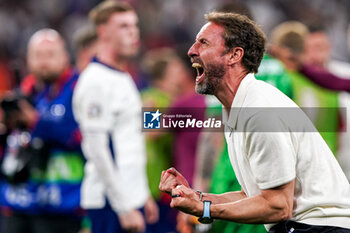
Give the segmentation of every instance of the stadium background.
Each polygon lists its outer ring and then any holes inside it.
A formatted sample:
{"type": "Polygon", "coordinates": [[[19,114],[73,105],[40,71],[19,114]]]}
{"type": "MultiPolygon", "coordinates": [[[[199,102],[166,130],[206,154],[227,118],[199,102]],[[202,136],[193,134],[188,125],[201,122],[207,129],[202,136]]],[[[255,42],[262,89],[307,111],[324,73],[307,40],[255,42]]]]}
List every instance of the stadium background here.
{"type": "MultiPolygon", "coordinates": [[[[87,16],[90,9],[101,0],[0,0],[0,63],[1,83],[9,88],[16,86],[23,76],[27,73],[25,61],[26,47],[29,38],[36,30],[47,27],[58,30],[63,36],[67,42],[69,50],[73,51],[72,41],[74,32],[89,23],[87,16]]],[[[140,18],[140,26],[142,35],[142,49],[140,56],[146,51],[152,48],[168,46],[180,49],[185,53],[193,41],[196,33],[204,21],[203,14],[221,5],[231,1],[223,0],[212,1],[206,0],[127,0],[136,8],[140,18]]],[[[305,23],[315,20],[321,20],[325,24],[332,43],[332,57],[336,59],[349,62],[350,56],[347,37],[350,18],[350,0],[335,0],[331,1],[323,0],[246,0],[245,2],[250,8],[254,17],[268,35],[272,28],[281,22],[288,20],[299,20],[305,23]]],[[[145,85],[139,80],[139,87],[145,85]]]]}

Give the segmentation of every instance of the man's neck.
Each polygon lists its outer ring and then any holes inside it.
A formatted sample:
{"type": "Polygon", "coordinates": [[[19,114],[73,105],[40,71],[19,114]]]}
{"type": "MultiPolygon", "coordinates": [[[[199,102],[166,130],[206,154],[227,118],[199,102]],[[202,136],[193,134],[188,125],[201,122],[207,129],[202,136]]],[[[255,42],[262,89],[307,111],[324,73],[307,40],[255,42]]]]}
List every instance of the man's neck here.
{"type": "Polygon", "coordinates": [[[243,72],[236,73],[232,73],[225,77],[214,95],[216,96],[223,105],[227,113],[230,114],[230,110],[237,91],[240,84],[243,79],[248,73],[247,71],[243,71],[243,72]]]}
{"type": "Polygon", "coordinates": [[[97,57],[101,62],[106,64],[112,67],[122,71],[126,71],[127,63],[127,61],[126,60],[119,57],[118,59],[118,55],[113,52],[113,48],[112,50],[107,44],[100,43],[98,48],[97,57]]]}

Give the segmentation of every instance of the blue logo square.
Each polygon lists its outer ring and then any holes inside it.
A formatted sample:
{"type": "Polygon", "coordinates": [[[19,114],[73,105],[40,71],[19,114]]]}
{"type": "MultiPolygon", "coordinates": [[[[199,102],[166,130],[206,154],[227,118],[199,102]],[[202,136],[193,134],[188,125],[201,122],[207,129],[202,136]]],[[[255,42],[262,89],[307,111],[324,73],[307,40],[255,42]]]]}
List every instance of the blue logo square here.
{"type": "Polygon", "coordinates": [[[146,129],[160,129],[161,127],[161,114],[163,114],[159,112],[159,108],[156,112],[152,111],[144,111],[143,114],[143,128],[146,129]]]}

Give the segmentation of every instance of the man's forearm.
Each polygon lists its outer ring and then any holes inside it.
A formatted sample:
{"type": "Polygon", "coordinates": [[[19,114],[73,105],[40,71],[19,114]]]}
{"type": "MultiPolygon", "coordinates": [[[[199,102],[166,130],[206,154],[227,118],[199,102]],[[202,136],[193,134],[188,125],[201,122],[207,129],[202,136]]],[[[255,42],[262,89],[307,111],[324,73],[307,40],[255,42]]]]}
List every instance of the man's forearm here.
{"type": "MultiPolygon", "coordinates": [[[[290,182],[285,189],[279,187],[275,189],[263,190],[261,194],[251,197],[242,197],[245,196],[243,192],[226,193],[221,195],[208,194],[204,194],[202,201],[207,200],[212,201],[210,209],[210,216],[215,219],[219,219],[242,223],[251,223],[255,224],[276,222],[288,219],[292,216],[293,204],[293,195],[286,192],[293,191],[294,182],[290,182]]],[[[174,189],[172,193],[179,196],[173,198],[171,202],[171,207],[176,208],[186,213],[201,217],[203,213],[204,204],[200,200],[194,191],[184,186],[179,186],[174,189]]]]}
{"type": "Polygon", "coordinates": [[[226,220],[240,223],[251,224],[259,224],[276,222],[287,219],[291,217],[291,213],[289,208],[284,208],[288,205],[281,200],[280,202],[274,203],[269,202],[260,195],[257,196],[243,199],[235,202],[220,204],[211,204],[211,218],[226,220]]]}
{"type": "Polygon", "coordinates": [[[261,194],[251,197],[244,198],[238,201],[233,202],[229,203],[219,204],[213,204],[211,207],[211,216],[214,218],[232,221],[242,223],[252,223],[256,224],[263,223],[269,223],[276,222],[284,220],[291,218],[293,209],[293,197],[295,181],[293,181],[275,188],[266,190],[262,190],[261,194]]]}
{"type": "Polygon", "coordinates": [[[234,192],[229,192],[221,194],[215,195],[217,194],[203,193],[202,200],[208,200],[212,202],[212,204],[221,204],[233,202],[241,200],[245,198],[246,198],[246,194],[242,191],[238,191],[234,192]]]}
{"type": "MultiPolygon", "coordinates": [[[[263,190],[257,196],[247,197],[244,192],[238,192],[226,193],[221,195],[207,194],[203,195],[202,201],[207,200],[211,200],[210,216],[215,219],[219,219],[242,223],[251,223],[256,224],[277,222],[291,218],[293,209],[293,197],[295,180],[285,184],[274,188],[263,190]]],[[[180,195],[177,197],[172,199],[171,207],[176,208],[184,212],[200,217],[203,213],[204,204],[200,200],[193,190],[184,186],[180,186],[173,189],[173,194],[180,195]]]]}

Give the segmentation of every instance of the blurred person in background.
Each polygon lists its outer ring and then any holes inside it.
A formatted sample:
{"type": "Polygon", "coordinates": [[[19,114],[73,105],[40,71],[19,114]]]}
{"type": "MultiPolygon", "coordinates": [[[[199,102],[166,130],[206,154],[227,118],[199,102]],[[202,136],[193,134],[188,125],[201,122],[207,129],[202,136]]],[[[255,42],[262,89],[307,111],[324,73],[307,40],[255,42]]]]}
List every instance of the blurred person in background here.
{"type": "Polygon", "coordinates": [[[141,99],[132,78],[125,70],[129,59],[137,54],[140,41],[137,15],[133,8],[126,3],[113,1],[104,1],[95,7],[90,13],[90,17],[96,27],[98,37],[97,54],[81,74],[74,93],[73,102],[74,113],[82,133],[82,149],[87,160],[85,168],[85,174],[81,192],[81,205],[87,212],[92,224],[92,233],[141,232],[147,232],[146,223],[155,223],[158,219],[158,209],[150,194],[147,181],[146,170],[146,159],[144,139],[141,130],[141,99]]]}
{"type": "MultiPolygon", "coordinates": [[[[188,180],[191,185],[193,182],[197,151],[198,141],[201,130],[199,129],[189,130],[185,128],[176,127],[173,132],[174,137],[173,146],[173,157],[174,155],[173,163],[182,173],[188,180]]],[[[186,114],[190,115],[198,120],[204,120],[206,104],[204,95],[203,97],[194,91],[195,84],[193,76],[193,69],[188,65],[182,61],[185,68],[182,76],[181,74],[181,84],[180,88],[181,90],[181,94],[172,104],[169,110],[169,115],[173,115],[180,114],[186,115],[186,114]]]]}
{"type": "Polygon", "coordinates": [[[334,74],[345,79],[350,79],[350,64],[346,62],[337,60],[331,58],[332,45],[325,27],[323,21],[317,21],[309,24],[308,25],[309,32],[305,39],[305,57],[303,63],[315,66],[319,68],[322,68],[329,71],[334,74]]]}
{"type": "Polygon", "coordinates": [[[83,71],[90,62],[92,58],[96,55],[97,49],[97,34],[95,29],[91,24],[80,29],[74,34],[73,39],[73,43],[75,51],[76,57],[76,61],[75,65],[79,72],[83,71]]]}
{"type": "Polygon", "coordinates": [[[144,56],[142,61],[142,65],[150,84],[150,88],[143,89],[142,94],[143,106],[148,107],[166,107],[170,105],[176,98],[178,98],[181,92],[181,78],[184,74],[182,61],[178,56],[175,50],[171,48],[159,48],[149,50],[144,56]]]}
{"type": "MultiPolygon", "coordinates": [[[[306,36],[305,43],[305,58],[304,63],[307,65],[300,69],[305,72],[306,75],[313,75],[316,79],[324,76],[326,83],[332,84],[328,87],[331,88],[336,83],[340,81],[341,82],[337,85],[342,88],[346,87],[345,83],[350,83],[350,64],[332,59],[331,58],[330,54],[332,46],[324,26],[321,22],[317,22],[310,25],[309,26],[310,33],[306,36]],[[312,74],[314,68],[318,72],[312,74]],[[340,77],[333,78],[338,75],[340,77]]],[[[345,111],[341,110],[342,130],[339,134],[339,142],[337,150],[337,158],[343,170],[347,176],[348,180],[350,180],[350,147],[349,143],[350,137],[350,115],[346,110],[350,105],[350,94],[346,92],[340,92],[338,96],[339,106],[345,109],[345,111]]]]}
{"type": "Polygon", "coordinates": [[[11,161],[16,157],[22,159],[14,168],[21,170],[23,165],[27,166],[26,177],[22,176],[20,180],[10,179],[11,183],[5,183],[1,193],[2,199],[2,208],[4,217],[3,226],[3,232],[16,233],[49,233],[68,232],[77,233],[81,228],[82,212],[80,206],[80,187],[83,175],[84,160],[80,148],[80,133],[72,112],[72,101],[73,89],[78,76],[74,70],[69,66],[69,57],[65,47],[65,43],[60,35],[52,29],[42,29],[33,34],[28,43],[27,63],[31,74],[24,79],[21,88],[24,95],[31,100],[34,107],[22,100],[17,101],[17,107],[26,117],[26,132],[17,130],[24,126],[11,130],[4,152],[4,159],[2,163],[2,172],[9,177],[14,165],[11,161]]]}
{"type": "MultiPolygon", "coordinates": [[[[185,114],[189,114],[198,119],[203,119],[205,110],[205,99],[194,92],[194,81],[191,75],[193,70],[185,65],[185,61],[174,50],[167,48],[162,48],[149,51],[144,58],[144,65],[150,76],[150,81],[151,87],[142,92],[143,101],[145,107],[160,108],[166,108],[167,114],[172,115],[178,113],[185,114]]],[[[159,174],[164,170],[175,163],[187,176],[192,177],[194,172],[197,142],[198,140],[199,132],[190,132],[177,128],[170,133],[148,132],[147,135],[148,169],[148,176],[151,190],[153,195],[160,198],[161,212],[163,208],[168,214],[161,214],[160,224],[162,230],[157,232],[166,232],[175,231],[176,217],[174,210],[169,210],[170,199],[168,195],[160,192],[158,187],[160,179],[159,174]],[[166,224],[169,227],[165,228],[166,224]]],[[[180,217],[177,225],[180,227],[182,223],[180,217]]]]}
{"type": "MultiPolygon", "coordinates": [[[[194,182],[195,176],[195,169],[197,161],[198,148],[201,131],[201,129],[195,129],[189,130],[185,128],[181,128],[177,127],[172,131],[174,136],[173,145],[173,166],[176,166],[191,184],[194,182]]],[[[169,110],[169,115],[183,114],[184,115],[191,115],[191,119],[203,120],[205,119],[206,105],[206,97],[202,96],[195,92],[195,88],[194,73],[190,66],[185,64],[186,59],[182,57],[183,71],[186,71],[181,76],[181,94],[172,104],[169,110]]],[[[188,223],[193,224],[193,221],[184,214],[180,212],[177,216],[177,230],[181,232],[187,232],[191,227],[188,223]]]]}
{"type": "Polygon", "coordinates": [[[339,112],[338,93],[321,87],[310,80],[308,75],[299,71],[303,57],[305,54],[305,40],[309,33],[308,28],[302,23],[295,21],[287,21],[275,27],[272,33],[270,50],[272,54],[284,64],[292,80],[294,100],[300,107],[304,107],[304,109],[334,154],[336,154],[336,150],[338,143],[338,137],[337,133],[340,126],[339,112]]]}
{"type": "MultiPolygon", "coordinates": [[[[97,50],[97,34],[95,29],[92,25],[88,25],[83,27],[76,31],[73,37],[73,44],[76,58],[75,59],[75,65],[78,73],[82,72],[96,54],[97,50]]],[[[91,232],[91,222],[88,216],[84,212],[84,217],[82,221],[82,230],[78,233],[87,233],[91,232]]]]}
{"type": "MultiPolygon", "coordinates": [[[[167,111],[167,108],[179,97],[182,77],[186,74],[186,68],[174,49],[168,48],[160,48],[148,51],[143,58],[143,68],[149,80],[150,86],[142,91],[142,95],[143,107],[155,109],[162,109],[159,111],[167,111]]],[[[160,180],[159,174],[173,164],[173,148],[172,150],[173,135],[169,132],[160,133],[158,132],[147,132],[146,137],[147,165],[147,171],[148,181],[152,195],[157,202],[160,212],[160,217],[158,223],[151,227],[151,232],[175,232],[176,228],[176,210],[169,208],[170,200],[169,196],[161,192],[158,187],[160,180]]]]}
{"type": "Polygon", "coordinates": [[[311,64],[315,66],[327,68],[330,61],[330,59],[331,45],[327,35],[325,29],[321,23],[316,22],[308,26],[309,32],[306,36],[305,39],[305,63],[311,64]]]}
{"type": "Polygon", "coordinates": [[[15,79],[14,73],[10,68],[10,60],[8,56],[7,49],[4,43],[0,41],[0,98],[2,98],[5,94],[13,89],[15,85],[15,79]]]}

